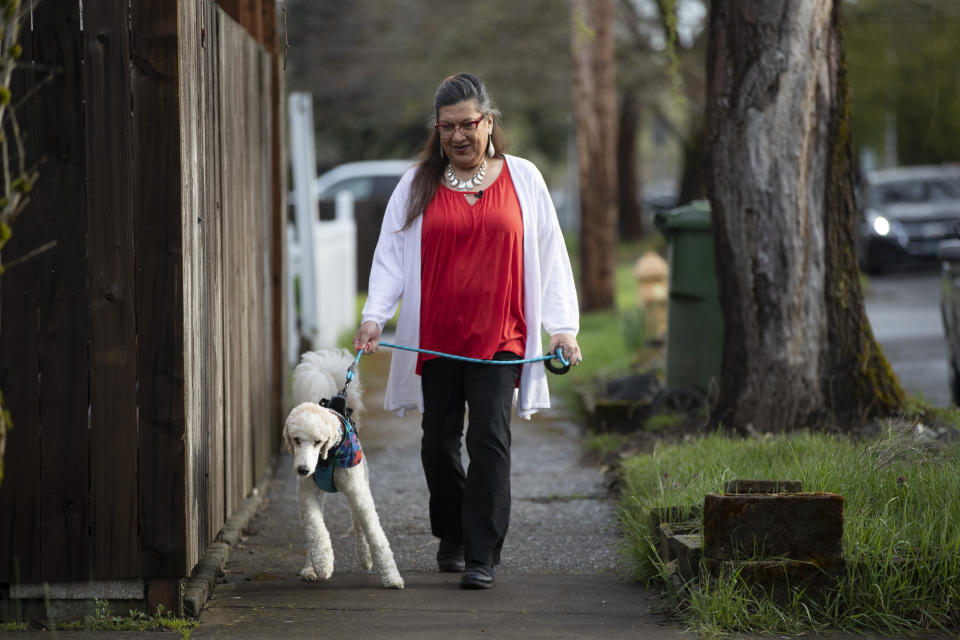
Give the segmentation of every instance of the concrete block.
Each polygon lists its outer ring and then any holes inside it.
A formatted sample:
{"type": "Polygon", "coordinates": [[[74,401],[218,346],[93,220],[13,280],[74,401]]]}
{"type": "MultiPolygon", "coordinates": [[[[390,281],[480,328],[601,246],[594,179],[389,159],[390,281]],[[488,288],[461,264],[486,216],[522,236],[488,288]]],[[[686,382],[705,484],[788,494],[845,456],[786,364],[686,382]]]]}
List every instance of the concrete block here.
{"type": "Polygon", "coordinates": [[[184,585],[183,598],[183,608],[185,615],[192,617],[198,617],[204,605],[215,588],[216,579],[228,560],[231,552],[231,546],[225,542],[215,542],[207,546],[203,556],[184,585]]]}
{"type": "Polygon", "coordinates": [[[235,546],[241,537],[243,528],[256,511],[262,499],[260,492],[257,488],[254,488],[251,494],[233,514],[226,521],[220,534],[220,539],[230,547],[235,546]]]}
{"type": "Polygon", "coordinates": [[[650,526],[651,536],[655,539],[659,538],[661,534],[661,523],[667,523],[673,524],[691,522],[696,522],[696,526],[699,527],[700,511],[700,507],[696,506],[671,506],[655,508],[650,511],[650,526]]]}
{"type": "Polygon", "coordinates": [[[652,403],[643,401],[614,398],[595,398],[591,425],[597,432],[616,432],[629,433],[643,428],[646,420],[650,414],[652,403]]]}
{"type": "Polygon", "coordinates": [[[92,580],[79,582],[60,582],[11,584],[9,588],[9,598],[14,599],[69,600],[120,600],[124,599],[131,600],[143,599],[145,591],[145,582],[141,579],[92,580]]]}
{"type": "Polygon", "coordinates": [[[791,600],[797,592],[803,591],[807,597],[819,601],[830,590],[834,589],[845,573],[845,562],[838,558],[823,559],[815,561],[779,560],[767,560],[743,562],[726,561],[707,558],[704,562],[706,570],[711,576],[717,577],[737,574],[756,597],[764,597],[769,598],[780,604],[785,604],[791,600]]]}
{"type": "Polygon", "coordinates": [[[724,493],[729,494],[765,494],[788,493],[800,493],[802,490],[802,481],[778,480],[736,479],[725,483],[724,493]]]}
{"type": "Polygon", "coordinates": [[[185,615],[194,618],[199,617],[202,608],[207,601],[210,594],[205,585],[199,584],[195,586],[189,586],[184,589],[184,593],[183,606],[185,615]]]}
{"type": "Polygon", "coordinates": [[[670,554],[676,561],[678,574],[687,582],[699,578],[701,573],[702,557],[702,546],[700,533],[693,534],[677,534],[670,537],[669,542],[670,554]]]}
{"type": "Polygon", "coordinates": [[[843,511],[844,499],[841,495],[826,493],[742,494],[733,495],[707,494],[704,499],[703,516],[703,550],[705,557],[720,560],[751,560],[777,558],[812,561],[842,557],[843,511]]]}
{"type": "MultiPolygon", "coordinates": [[[[58,622],[80,620],[89,615],[93,615],[97,611],[95,599],[19,599],[15,600],[0,600],[0,622],[39,622],[52,627],[58,622]]],[[[112,616],[126,616],[131,611],[144,611],[144,599],[125,599],[109,600],[106,609],[107,613],[112,616]]],[[[125,634],[116,634],[118,638],[125,634]]],[[[2,631],[0,636],[6,637],[2,631]]]]}
{"type": "Polygon", "coordinates": [[[666,562],[673,559],[677,558],[674,537],[686,535],[695,535],[699,538],[700,521],[688,521],[680,523],[669,523],[665,522],[660,524],[658,539],[659,539],[659,553],[662,561],[666,562]]]}

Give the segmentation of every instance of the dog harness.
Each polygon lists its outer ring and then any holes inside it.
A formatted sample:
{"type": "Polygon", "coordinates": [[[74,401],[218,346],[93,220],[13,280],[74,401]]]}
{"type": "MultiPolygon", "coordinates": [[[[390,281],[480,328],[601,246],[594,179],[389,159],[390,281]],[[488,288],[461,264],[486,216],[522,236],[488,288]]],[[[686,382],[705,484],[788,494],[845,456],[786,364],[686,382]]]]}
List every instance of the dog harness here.
{"type": "Polygon", "coordinates": [[[359,464],[362,459],[362,449],[355,428],[351,422],[341,414],[331,409],[340,421],[340,429],[339,442],[328,451],[326,459],[319,459],[313,475],[314,481],[318,487],[324,491],[331,493],[337,492],[333,478],[333,472],[336,467],[345,468],[350,468],[359,464]]]}

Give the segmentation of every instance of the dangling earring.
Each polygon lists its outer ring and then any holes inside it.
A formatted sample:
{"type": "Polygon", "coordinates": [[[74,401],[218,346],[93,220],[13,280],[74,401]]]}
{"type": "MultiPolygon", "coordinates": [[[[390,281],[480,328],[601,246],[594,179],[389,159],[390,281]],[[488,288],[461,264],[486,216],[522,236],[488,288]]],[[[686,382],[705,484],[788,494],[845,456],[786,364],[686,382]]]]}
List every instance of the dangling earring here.
{"type": "Polygon", "coordinates": [[[488,139],[487,153],[488,157],[494,157],[495,153],[495,148],[493,142],[492,136],[492,132],[488,139]]]}
{"type": "Polygon", "coordinates": [[[445,154],[443,149],[442,142],[440,144],[440,152],[441,158],[445,159],[445,154]]]}

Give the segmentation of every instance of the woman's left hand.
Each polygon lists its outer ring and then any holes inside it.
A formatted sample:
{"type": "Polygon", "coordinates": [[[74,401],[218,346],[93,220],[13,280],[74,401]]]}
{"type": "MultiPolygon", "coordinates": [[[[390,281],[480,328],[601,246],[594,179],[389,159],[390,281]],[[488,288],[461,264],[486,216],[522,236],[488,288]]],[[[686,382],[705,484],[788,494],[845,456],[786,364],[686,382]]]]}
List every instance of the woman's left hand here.
{"type": "Polygon", "coordinates": [[[552,354],[556,352],[557,346],[562,347],[563,353],[563,357],[569,362],[571,366],[578,366],[582,361],[582,355],[575,336],[565,333],[556,333],[551,338],[548,353],[552,354]]]}

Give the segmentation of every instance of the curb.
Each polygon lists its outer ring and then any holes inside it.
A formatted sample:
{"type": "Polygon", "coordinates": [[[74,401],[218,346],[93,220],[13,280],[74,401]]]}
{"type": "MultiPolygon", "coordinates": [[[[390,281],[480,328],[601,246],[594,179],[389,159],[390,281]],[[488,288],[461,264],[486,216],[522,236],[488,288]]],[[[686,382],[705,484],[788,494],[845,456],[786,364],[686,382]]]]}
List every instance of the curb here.
{"type": "Polygon", "coordinates": [[[235,512],[227,520],[218,536],[218,540],[208,545],[202,557],[191,573],[184,586],[183,599],[183,607],[184,615],[194,618],[198,618],[203,607],[207,602],[215,587],[217,577],[221,574],[229,558],[232,549],[240,539],[241,532],[262,502],[266,486],[273,475],[272,465],[268,475],[235,512]]]}

